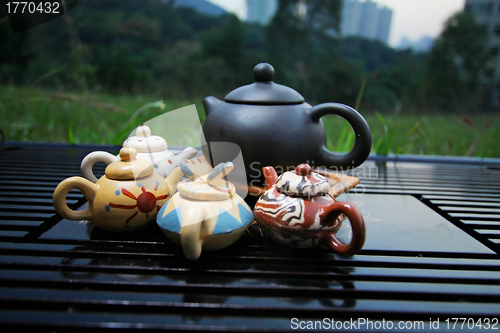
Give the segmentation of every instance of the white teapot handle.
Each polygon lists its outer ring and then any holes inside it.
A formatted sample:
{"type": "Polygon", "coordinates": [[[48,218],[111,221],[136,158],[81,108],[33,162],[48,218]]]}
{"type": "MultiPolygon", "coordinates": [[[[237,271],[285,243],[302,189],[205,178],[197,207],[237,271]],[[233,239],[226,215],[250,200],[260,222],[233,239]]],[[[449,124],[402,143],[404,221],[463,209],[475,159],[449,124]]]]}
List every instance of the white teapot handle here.
{"type": "Polygon", "coordinates": [[[93,165],[98,162],[103,162],[107,165],[119,159],[120,158],[116,156],[104,151],[97,151],[88,154],[81,162],[81,171],[83,176],[87,179],[94,183],[97,182],[97,179],[93,172],[93,165]]]}

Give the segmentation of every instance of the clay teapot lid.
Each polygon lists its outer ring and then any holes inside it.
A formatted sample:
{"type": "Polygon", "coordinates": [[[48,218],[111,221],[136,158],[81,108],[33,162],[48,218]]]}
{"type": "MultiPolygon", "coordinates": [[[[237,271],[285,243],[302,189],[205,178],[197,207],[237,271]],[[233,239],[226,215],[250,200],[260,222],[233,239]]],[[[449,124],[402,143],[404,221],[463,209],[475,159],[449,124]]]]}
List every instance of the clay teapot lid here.
{"type": "Polygon", "coordinates": [[[273,82],[274,78],[274,67],[267,63],[260,63],[254,67],[253,72],[255,80],[255,83],[240,87],[232,91],[225,96],[225,101],[227,102],[240,104],[263,105],[281,105],[300,104],[304,102],[303,96],[293,89],[273,82]]]}
{"type": "Polygon", "coordinates": [[[324,195],[330,191],[330,185],[325,177],[317,173],[312,172],[311,166],[307,164],[301,164],[296,167],[294,172],[289,171],[282,174],[276,181],[276,189],[281,193],[292,196],[309,197],[324,195]]]}
{"type": "Polygon", "coordinates": [[[181,196],[191,199],[206,201],[219,201],[231,198],[235,195],[235,186],[231,183],[222,178],[231,172],[234,167],[233,163],[229,162],[225,163],[221,163],[215,167],[207,174],[201,176],[185,171],[186,165],[190,167],[189,160],[181,162],[181,170],[187,175],[194,175],[178,183],[177,189],[181,196]],[[183,163],[187,163],[184,166],[183,163]]]}
{"type": "Polygon", "coordinates": [[[112,163],[107,166],[105,170],[105,175],[108,179],[115,180],[130,180],[142,178],[150,176],[153,172],[153,168],[152,164],[148,161],[143,159],[136,159],[137,153],[136,149],[129,147],[123,147],[120,151],[120,160],[112,163]]]}
{"type": "Polygon", "coordinates": [[[163,151],[167,150],[168,146],[166,140],[159,136],[151,135],[151,129],[146,125],[140,125],[136,130],[136,136],[130,137],[124,141],[123,146],[126,147],[130,147],[134,148],[137,152],[144,153],[149,153],[163,151]]]}

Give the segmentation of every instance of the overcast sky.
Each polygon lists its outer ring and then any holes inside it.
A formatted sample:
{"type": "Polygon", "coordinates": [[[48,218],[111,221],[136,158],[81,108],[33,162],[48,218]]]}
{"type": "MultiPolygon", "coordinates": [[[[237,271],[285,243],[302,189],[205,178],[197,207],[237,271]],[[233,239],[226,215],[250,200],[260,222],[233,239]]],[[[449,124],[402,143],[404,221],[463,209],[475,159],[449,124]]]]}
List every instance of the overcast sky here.
{"type": "MultiPolygon", "coordinates": [[[[453,14],[460,10],[464,7],[465,0],[373,0],[380,5],[386,6],[392,9],[393,13],[390,38],[389,42],[391,46],[397,46],[403,37],[415,41],[426,35],[432,37],[437,37],[442,30],[444,22],[453,14]]],[[[246,18],[246,0],[208,0],[211,2],[217,4],[227,10],[234,12],[242,19],[246,18]]]]}

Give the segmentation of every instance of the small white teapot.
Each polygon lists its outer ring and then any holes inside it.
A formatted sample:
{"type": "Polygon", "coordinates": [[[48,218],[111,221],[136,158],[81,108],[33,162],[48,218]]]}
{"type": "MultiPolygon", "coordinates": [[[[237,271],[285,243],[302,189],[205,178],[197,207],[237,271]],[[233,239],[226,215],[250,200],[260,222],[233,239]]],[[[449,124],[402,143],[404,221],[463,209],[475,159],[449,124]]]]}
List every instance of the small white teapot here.
{"type": "Polygon", "coordinates": [[[200,257],[202,250],[208,251],[222,249],[236,242],[247,229],[253,219],[253,214],[251,209],[237,193],[233,184],[223,179],[235,166],[230,162],[219,164],[211,170],[208,166],[204,167],[202,159],[186,160],[181,163],[180,169],[188,178],[181,181],[177,184],[177,193],[162,207],[157,216],[157,224],[166,236],[176,244],[181,246],[186,257],[192,261],[200,257]]]}
{"type": "MultiPolygon", "coordinates": [[[[197,150],[193,148],[189,147],[176,155],[169,151],[167,143],[161,136],[151,135],[151,131],[149,127],[145,125],[141,125],[136,130],[136,136],[131,137],[124,141],[123,147],[133,147],[137,152],[137,159],[143,159],[149,161],[153,166],[155,171],[165,178],[185,159],[191,159],[197,154],[197,150]]],[[[116,156],[104,151],[96,151],[89,154],[82,160],[81,167],[82,176],[95,183],[97,179],[92,170],[93,165],[98,162],[103,162],[107,165],[115,161],[120,160],[119,156],[116,156]]]]}

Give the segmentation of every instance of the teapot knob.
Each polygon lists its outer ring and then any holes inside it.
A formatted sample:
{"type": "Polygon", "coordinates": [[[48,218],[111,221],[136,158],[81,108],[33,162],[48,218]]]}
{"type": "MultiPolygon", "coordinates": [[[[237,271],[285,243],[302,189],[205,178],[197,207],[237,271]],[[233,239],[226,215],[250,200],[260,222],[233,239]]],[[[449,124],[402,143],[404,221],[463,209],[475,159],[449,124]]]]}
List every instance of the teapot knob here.
{"type": "Polygon", "coordinates": [[[255,66],[253,70],[254,78],[256,82],[270,82],[274,80],[274,74],[275,72],[273,66],[267,63],[260,63],[255,66]]]}
{"type": "Polygon", "coordinates": [[[307,164],[301,164],[296,167],[296,174],[302,176],[308,176],[311,174],[312,170],[311,166],[307,164]]]}
{"type": "Polygon", "coordinates": [[[137,155],[137,150],[131,147],[122,147],[119,154],[121,161],[128,162],[132,160],[135,160],[137,155]]]}
{"type": "Polygon", "coordinates": [[[136,136],[141,137],[146,137],[151,135],[151,131],[149,127],[146,125],[140,125],[136,130],[136,136]]]}

